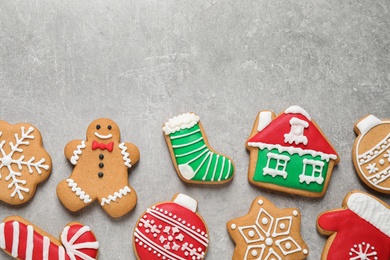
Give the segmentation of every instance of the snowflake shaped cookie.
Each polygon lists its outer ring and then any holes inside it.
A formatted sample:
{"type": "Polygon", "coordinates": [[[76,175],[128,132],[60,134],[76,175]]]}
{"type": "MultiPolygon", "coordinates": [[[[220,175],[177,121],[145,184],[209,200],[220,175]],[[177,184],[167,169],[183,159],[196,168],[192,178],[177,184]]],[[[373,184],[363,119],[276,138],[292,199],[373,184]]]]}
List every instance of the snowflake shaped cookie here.
{"type": "Polygon", "coordinates": [[[13,205],[16,205],[24,203],[31,199],[35,192],[37,184],[45,180],[49,175],[51,171],[51,159],[49,155],[44,149],[42,145],[42,140],[40,132],[36,128],[29,124],[24,123],[12,125],[4,121],[0,121],[0,200],[13,205]]]}
{"type": "Polygon", "coordinates": [[[268,260],[275,259],[279,260],[284,259],[304,259],[309,252],[305,243],[300,235],[300,214],[298,210],[290,208],[284,209],[280,209],[276,207],[269,201],[263,197],[257,197],[253,202],[247,215],[232,220],[227,223],[227,228],[230,235],[236,244],[236,247],[233,256],[233,260],[249,259],[268,260]]]}

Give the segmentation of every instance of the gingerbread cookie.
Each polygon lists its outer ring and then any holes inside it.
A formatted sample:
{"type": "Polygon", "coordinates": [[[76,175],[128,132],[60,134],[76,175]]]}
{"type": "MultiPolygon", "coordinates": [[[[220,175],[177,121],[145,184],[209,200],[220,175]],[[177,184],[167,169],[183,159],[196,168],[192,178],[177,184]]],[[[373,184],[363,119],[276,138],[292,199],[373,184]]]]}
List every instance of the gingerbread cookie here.
{"type": "Polygon", "coordinates": [[[95,236],[88,226],[83,226],[82,224],[74,222],[68,224],[63,230],[60,236],[61,242],[21,217],[15,216],[5,218],[0,225],[0,248],[13,257],[17,259],[26,260],[40,259],[45,260],[92,260],[97,259],[99,243],[96,240],[95,236]]]}
{"type": "Polygon", "coordinates": [[[236,245],[232,260],[252,259],[263,260],[277,259],[296,260],[305,259],[309,252],[307,246],[300,235],[300,221],[301,217],[298,209],[290,208],[280,209],[273,205],[270,201],[265,198],[260,196],[254,200],[247,215],[232,220],[227,223],[227,228],[230,235],[236,245]]]}
{"type": "Polygon", "coordinates": [[[200,215],[196,213],[197,205],[197,201],[186,195],[182,194],[176,194],[171,201],[157,204],[147,209],[140,218],[137,223],[134,232],[133,245],[137,259],[144,260],[149,260],[170,259],[174,260],[181,259],[203,259],[207,251],[209,240],[207,227],[200,215]]]}
{"type": "Polygon", "coordinates": [[[252,131],[246,143],[246,147],[250,154],[250,158],[248,174],[248,178],[251,183],[257,186],[294,194],[311,197],[320,197],[324,195],[327,189],[334,165],[339,162],[339,156],[335,150],[316,123],[305,110],[298,106],[291,106],[277,116],[271,111],[267,110],[259,112],[254,124],[252,131]]]}
{"type": "Polygon", "coordinates": [[[375,260],[390,259],[390,206],[371,195],[360,191],[351,191],[344,199],[342,204],[343,208],[327,211],[319,215],[317,219],[317,228],[320,233],[330,236],[327,241],[324,248],[321,259],[334,260],[346,259],[375,260]]]}
{"type": "Polygon", "coordinates": [[[97,200],[106,212],[113,217],[120,217],[132,210],[135,206],[137,201],[137,196],[135,191],[130,187],[128,179],[128,169],[138,161],[140,156],[138,148],[134,144],[125,142],[120,142],[120,131],[118,125],[110,119],[102,118],[94,121],[88,126],[86,141],[82,140],[74,140],[68,143],[65,148],[65,156],[75,167],[70,177],[59,184],[57,188],[57,195],[66,208],[74,212],[86,207],[94,201],[97,200]]]}
{"type": "Polygon", "coordinates": [[[176,172],[183,181],[188,183],[209,184],[220,184],[228,182],[232,179],[234,172],[234,164],[232,159],[213,150],[210,146],[205,132],[198,116],[193,113],[186,113],[169,119],[163,126],[164,137],[167,143],[176,172]]]}
{"type": "Polygon", "coordinates": [[[0,200],[13,205],[17,205],[22,204],[30,200],[34,195],[37,185],[47,179],[51,171],[51,159],[49,155],[42,146],[42,138],[38,129],[31,125],[26,123],[11,125],[4,121],[0,121],[0,200]]]}
{"type": "Polygon", "coordinates": [[[390,119],[383,120],[379,119],[372,115],[368,115],[357,122],[354,127],[357,137],[354,143],[352,154],[354,165],[359,177],[366,185],[379,192],[390,194],[390,119]]]}

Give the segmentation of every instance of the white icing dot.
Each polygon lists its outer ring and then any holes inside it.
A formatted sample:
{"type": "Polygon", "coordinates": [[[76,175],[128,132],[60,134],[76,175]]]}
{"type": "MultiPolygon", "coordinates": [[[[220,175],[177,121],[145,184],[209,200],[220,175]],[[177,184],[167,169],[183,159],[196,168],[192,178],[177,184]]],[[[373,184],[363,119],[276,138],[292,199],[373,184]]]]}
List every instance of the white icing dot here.
{"type": "Polygon", "coordinates": [[[154,251],[152,252],[155,254],[158,252],[154,251]]]}
{"type": "Polygon", "coordinates": [[[142,217],[145,219],[148,217],[145,215],[142,217]]]}
{"type": "Polygon", "coordinates": [[[139,241],[138,237],[136,240],[135,238],[135,242],[138,243],[139,241]]]}
{"type": "Polygon", "coordinates": [[[168,240],[171,241],[173,240],[173,237],[172,236],[168,236],[168,240]]]}
{"type": "Polygon", "coordinates": [[[192,248],[193,248],[193,244],[190,244],[189,247],[192,248]]]}
{"type": "Polygon", "coordinates": [[[181,221],[181,218],[178,218],[178,221],[181,221]]]}
{"type": "Polygon", "coordinates": [[[304,254],[308,254],[308,250],[306,249],[304,249],[303,252],[304,254]]]}
{"type": "Polygon", "coordinates": [[[165,210],[161,209],[160,208],[160,212],[163,212],[165,210]]]}
{"type": "Polygon", "coordinates": [[[156,238],[157,237],[157,233],[154,233],[153,236],[154,237],[156,238]]]}
{"type": "Polygon", "coordinates": [[[258,202],[259,205],[263,205],[263,200],[259,199],[258,202]]]}
{"type": "Polygon", "coordinates": [[[352,256],[352,252],[350,252],[349,255],[352,256]]]}
{"type": "Polygon", "coordinates": [[[298,212],[299,211],[295,210],[291,213],[295,216],[298,216],[298,212]]]}
{"type": "Polygon", "coordinates": [[[147,245],[144,245],[145,250],[147,247],[147,245]]]}
{"type": "Polygon", "coordinates": [[[148,250],[149,252],[153,249],[149,247],[148,250]]]}
{"type": "Polygon", "coordinates": [[[248,233],[249,238],[250,237],[254,237],[255,233],[253,230],[250,230],[248,233]]]}
{"type": "Polygon", "coordinates": [[[159,225],[158,228],[161,229],[162,227],[162,225],[159,225]]]}
{"type": "Polygon", "coordinates": [[[142,240],[141,242],[140,240],[139,245],[142,246],[143,244],[142,240]]]}
{"type": "Polygon", "coordinates": [[[258,253],[257,250],[252,250],[251,255],[254,257],[256,257],[258,253]]]}
{"type": "MultiPolygon", "coordinates": [[[[205,232],[203,231],[202,230],[201,235],[205,235],[205,232]]],[[[237,226],[235,224],[232,225],[237,226]]]]}
{"type": "Polygon", "coordinates": [[[157,254],[158,257],[162,257],[161,256],[160,252],[159,254],[157,254]]]}
{"type": "Polygon", "coordinates": [[[292,246],[291,243],[287,242],[285,245],[286,249],[291,249],[292,246]]]}
{"type": "Polygon", "coordinates": [[[268,220],[265,216],[263,219],[262,217],[262,224],[267,225],[268,224],[268,220]]]}
{"type": "Polygon", "coordinates": [[[200,231],[199,227],[197,230],[198,234],[200,231]]]}
{"type": "Polygon", "coordinates": [[[355,243],[354,248],[357,248],[357,245],[355,243]]]}
{"type": "MultiPolygon", "coordinates": [[[[236,229],[237,226],[236,226],[236,224],[232,224],[231,227],[232,230],[236,229]]],[[[203,233],[203,232],[202,232],[203,233]]],[[[203,234],[202,234],[203,235],[203,234]]]]}
{"type": "Polygon", "coordinates": [[[202,250],[202,248],[200,246],[198,249],[198,252],[201,252],[202,250]]]}
{"type": "Polygon", "coordinates": [[[279,228],[283,230],[284,229],[286,228],[286,225],[283,223],[282,222],[279,226],[279,228]]]}
{"type": "Polygon", "coordinates": [[[384,159],[380,159],[379,162],[382,166],[385,162],[385,160],[384,159]]]}
{"type": "Polygon", "coordinates": [[[139,227],[142,227],[144,225],[141,223],[139,223],[139,227]]]}
{"type": "Polygon", "coordinates": [[[265,241],[266,245],[270,246],[274,243],[273,242],[272,238],[267,238],[265,241]]]}
{"type": "Polygon", "coordinates": [[[168,213],[167,209],[165,212],[164,210],[164,214],[168,214],[168,213]]]}
{"type": "Polygon", "coordinates": [[[150,232],[149,229],[146,229],[145,232],[148,233],[150,232]]]}
{"type": "Polygon", "coordinates": [[[186,221],[184,220],[181,222],[184,224],[186,224],[186,221]]]}

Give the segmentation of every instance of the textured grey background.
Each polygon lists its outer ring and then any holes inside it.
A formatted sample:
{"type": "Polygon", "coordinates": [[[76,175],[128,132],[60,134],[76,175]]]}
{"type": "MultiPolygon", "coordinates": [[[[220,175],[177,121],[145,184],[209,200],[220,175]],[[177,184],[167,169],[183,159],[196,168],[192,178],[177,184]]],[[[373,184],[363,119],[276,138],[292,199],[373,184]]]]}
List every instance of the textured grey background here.
{"type": "MultiPolygon", "coordinates": [[[[224,225],[228,220],[246,214],[255,196],[264,195],[280,207],[298,207],[303,215],[302,235],[311,250],[308,259],[319,260],[326,238],[316,233],[315,220],[320,212],[340,206],[345,193],[353,189],[361,189],[376,195],[390,203],[389,197],[369,190],[359,180],[354,171],[351,159],[351,150],[355,135],[353,131],[353,124],[368,112],[382,118],[390,118],[390,2],[385,0],[356,0],[352,1],[326,0],[194,0],[59,1],[16,1],[0,0],[0,118],[11,123],[29,122],[39,127],[44,139],[44,145],[53,158],[53,169],[51,177],[39,187],[31,203],[17,208],[0,203],[0,219],[12,214],[22,216],[57,237],[68,221],[79,221],[92,227],[101,243],[100,259],[134,259],[132,244],[132,231],[138,218],[147,207],[157,202],[169,200],[178,191],[195,197],[199,203],[199,211],[209,226],[211,240],[207,259],[231,259],[234,246],[224,225]],[[271,109],[278,113],[293,104],[302,105],[317,122],[339,152],[341,160],[332,177],[327,194],[321,199],[312,199],[264,190],[250,185],[247,180],[247,169],[249,158],[244,146],[258,111],[264,109],[271,109]],[[85,138],[86,129],[92,119],[108,116],[118,123],[122,132],[122,140],[137,144],[141,152],[140,164],[130,172],[130,183],[139,195],[137,207],[129,214],[118,220],[109,218],[96,203],[76,214],[72,214],[61,205],[56,195],[56,185],[71,173],[72,168],[63,155],[63,148],[69,140],[85,138]],[[211,144],[214,149],[232,157],[236,165],[235,177],[230,183],[222,186],[191,186],[183,184],[175,173],[160,127],[166,119],[187,111],[194,111],[200,116],[211,144]]],[[[0,253],[0,259],[10,259],[4,253],[0,253]]]]}

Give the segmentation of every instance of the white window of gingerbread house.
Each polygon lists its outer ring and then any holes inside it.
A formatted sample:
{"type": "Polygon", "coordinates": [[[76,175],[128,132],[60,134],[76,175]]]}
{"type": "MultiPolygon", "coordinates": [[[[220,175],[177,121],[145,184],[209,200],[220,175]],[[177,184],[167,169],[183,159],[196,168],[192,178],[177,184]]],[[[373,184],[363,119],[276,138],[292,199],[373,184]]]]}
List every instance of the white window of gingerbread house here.
{"type": "Polygon", "coordinates": [[[322,176],[323,166],[324,168],[324,162],[320,161],[313,160],[307,159],[303,159],[303,170],[299,177],[300,183],[306,182],[306,184],[311,184],[309,183],[315,182],[319,184],[320,185],[323,183],[324,179],[322,176]]]}
{"type": "Polygon", "coordinates": [[[286,170],[287,164],[290,159],[290,157],[283,155],[272,153],[268,153],[267,156],[268,158],[266,167],[263,170],[263,175],[270,175],[273,177],[277,176],[281,176],[285,179],[287,178],[287,174],[286,170]],[[274,168],[269,167],[272,165],[275,165],[274,168]]]}
{"type": "Polygon", "coordinates": [[[294,117],[292,118],[291,118],[289,122],[291,126],[290,132],[284,135],[285,139],[284,140],[285,143],[293,144],[291,143],[295,142],[295,144],[303,143],[305,146],[308,142],[308,140],[306,136],[304,136],[304,129],[309,127],[309,123],[303,120],[294,117]]]}

